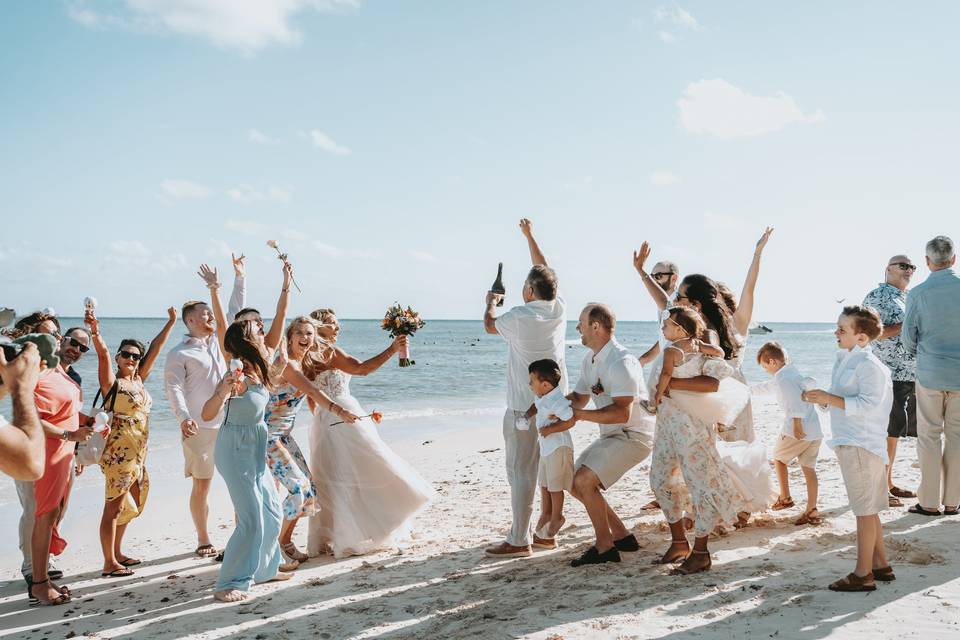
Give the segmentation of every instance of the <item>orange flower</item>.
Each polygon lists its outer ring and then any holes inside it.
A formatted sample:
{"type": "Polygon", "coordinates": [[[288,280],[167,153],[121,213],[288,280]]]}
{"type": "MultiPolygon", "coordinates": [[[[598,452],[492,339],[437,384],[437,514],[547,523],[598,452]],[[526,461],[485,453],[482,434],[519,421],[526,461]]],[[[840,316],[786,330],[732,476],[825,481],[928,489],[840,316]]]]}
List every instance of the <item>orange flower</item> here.
{"type": "Polygon", "coordinates": [[[374,423],[378,424],[382,421],[383,415],[382,413],[377,411],[373,411],[370,415],[370,416],[374,423]]]}

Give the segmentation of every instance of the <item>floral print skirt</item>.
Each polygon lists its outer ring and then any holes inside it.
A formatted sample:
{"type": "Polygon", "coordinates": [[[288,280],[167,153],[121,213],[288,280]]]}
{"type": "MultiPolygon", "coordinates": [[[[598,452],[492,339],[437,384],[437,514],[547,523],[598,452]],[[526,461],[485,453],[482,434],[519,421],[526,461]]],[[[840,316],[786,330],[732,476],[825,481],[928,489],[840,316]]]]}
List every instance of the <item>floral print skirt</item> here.
{"type": "Polygon", "coordinates": [[[282,507],[284,519],[292,520],[301,516],[311,516],[317,512],[315,501],[317,493],[306,461],[299,446],[291,434],[271,434],[268,439],[267,448],[267,465],[275,478],[286,488],[288,495],[283,501],[282,507]]]}
{"type": "Polygon", "coordinates": [[[145,465],[149,429],[147,417],[139,413],[132,416],[115,415],[100,464],[101,469],[105,477],[105,501],[111,501],[123,497],[123,501],[116,525],[125,525],[142,513],[149,493],[149,478],[145,465]],[[136,484],[138,488],[136,498],[131,490],[136,484]]]}

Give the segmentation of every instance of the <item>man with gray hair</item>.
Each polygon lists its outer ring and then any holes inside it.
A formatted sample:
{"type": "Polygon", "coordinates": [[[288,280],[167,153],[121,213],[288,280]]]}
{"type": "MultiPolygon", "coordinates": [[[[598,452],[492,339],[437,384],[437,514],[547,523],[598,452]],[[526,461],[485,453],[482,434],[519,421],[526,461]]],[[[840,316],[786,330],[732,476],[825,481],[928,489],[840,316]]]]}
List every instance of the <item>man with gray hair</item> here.
{"type": "Polygon", "coordinates": [[[892,473],[899,437],[917,437],[915,381],[916,377],[916,357],[905,350],[901,334],[902,324],[906,307],[908,285],[916,270],[915,264],[905,255],[896,255],[889,259],[885,272],[884,282],[867,294],[862,304],[877,310],[883,325],[882,335],[872,344],[872,349],[879,359],[890,369],[893,387],[893,403],[887,429],[887,452],[889,461],[887,467],[888,503],[891,508],[903,506],[899,498],[913,498],[917,495],[910,490],[894,485],[892,473]]]}
{"type": "Polygon", "coordinates": [[[926,281],[913,288],[908,299],[902,329],[903,343],[908,353],[916,354],[917,364],[918,456],[922,472],[917,504],[908,510],[913,513],[932,516],[941,514],[940,505],[944,506],[943,515],[956,515],[960,504],[960,279],[955,272],[956,256],[954,242],[946,236],[937,236],[926,244],[926,263],[931,272],[926,281]]]}

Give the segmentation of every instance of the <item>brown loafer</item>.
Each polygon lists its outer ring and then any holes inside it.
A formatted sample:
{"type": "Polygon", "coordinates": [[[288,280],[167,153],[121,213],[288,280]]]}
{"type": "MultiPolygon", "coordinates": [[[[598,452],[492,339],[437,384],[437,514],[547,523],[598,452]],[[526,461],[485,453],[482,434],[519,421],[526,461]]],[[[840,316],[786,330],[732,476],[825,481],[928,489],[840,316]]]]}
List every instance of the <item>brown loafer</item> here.
{"type": "Polygon", "coordinates": [[[872,572],[862,577],[858,576],[853,572],[829,585],[829,589],[833,591],[846,592],[860,592],[873,591],[877,589],[874,579],[874,575],[872,572]]]}
{"type": "Polygon", "coordinates": [[[900,498],[915,498],[916,494],[915,492],[903,489],[896,486],[890,487],[889,493],[894,496],[900,498]]]}
{"type": "Polygon", "coordinates": [[[555,538],[542,538],[534,534],[532,546],[538,549],[551,550],[556,549],[558,545],[555,538]]]}
{"type": "Polygon", "coordinates": [[[498,558],[527,557],[532,556],[532,551],[530,546],[515,546],[503,541],[502,543],[486,548],[484,553],[487,557],[498,558]]]}

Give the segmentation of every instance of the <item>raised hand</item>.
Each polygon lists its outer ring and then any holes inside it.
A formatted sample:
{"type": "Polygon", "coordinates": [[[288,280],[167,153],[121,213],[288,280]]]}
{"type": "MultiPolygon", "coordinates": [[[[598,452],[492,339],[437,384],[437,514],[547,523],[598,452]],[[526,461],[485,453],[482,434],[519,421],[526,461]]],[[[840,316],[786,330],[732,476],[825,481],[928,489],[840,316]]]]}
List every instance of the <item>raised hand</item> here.
{"type": "Polygon", "coordinates": [[[293,279],[292,265],[289,261],[285,260],[283,262],[283,289],[289,289],[290,284],[293,279]]]}
{"type": "Polygon", "coordinates": [[[405,335],[400,335],[395,338],[393,342],[391,347],[394,352],[398,352],[409,345],[409,336],[405,335]]]}
{"type": "Polygon", "coordinates": [[[637,272],[642,275],[645,273],[644,266],[646,262],[651,254],[651,248],[648,242],[644,240],[639,250],[633,252],[633,265],[637,272]]]}
{"type": "Polygon", "coordinates": [[[212,288],[219,287],[220,285],[217,269],[209,267],[207,264],[201,264],[198,274],[205,283],[207,287],[212,288]]]}
{"type": "Polygon", "coordinates": [[[241,254],[238,258],[231,252],[231,259],[233,266],[234,272],[237,277],[243,277],[245,273],[245,255],[241,254]]]}
{"type": "Polygon", "coordinates": [[[758,241],[756,245],[755,254],[760,254],[764,249],[771,235],[775,228],[770,227],[766,227],[766,228],[760,239],[758,241]]]}
{"type": "Polygon", "coordinates": [[[89,308],[85,310],[84,318],[84,322],[90,329],[92,334],[99,334],[99,322],[97,318],[93,309],[89,308]]]}
{"type": "Polygon", "coordinates": [[[530,238],[532,234],[532,221],[526,218],[522,218],[519,223],[519,227],[521,231],[525,237],[530,238]]]}
{"type": "Polygon", "coordinates": [[[176,321],[178,313],[176,307],[170,306],[167,311],[168,315],[168,320],[172,322],[176,321]]]}

